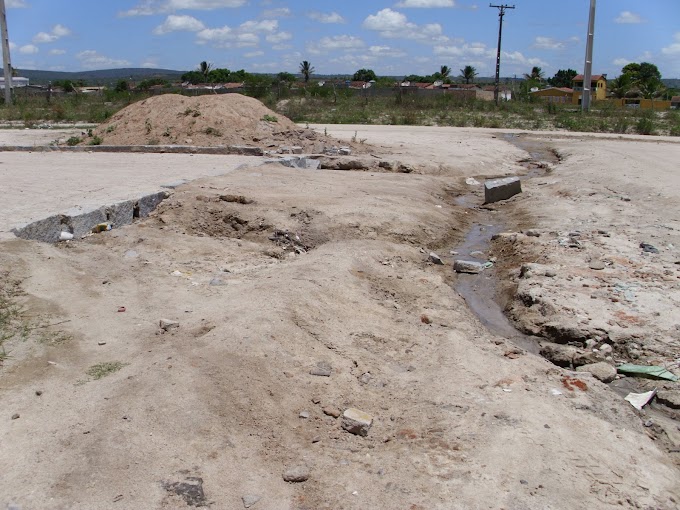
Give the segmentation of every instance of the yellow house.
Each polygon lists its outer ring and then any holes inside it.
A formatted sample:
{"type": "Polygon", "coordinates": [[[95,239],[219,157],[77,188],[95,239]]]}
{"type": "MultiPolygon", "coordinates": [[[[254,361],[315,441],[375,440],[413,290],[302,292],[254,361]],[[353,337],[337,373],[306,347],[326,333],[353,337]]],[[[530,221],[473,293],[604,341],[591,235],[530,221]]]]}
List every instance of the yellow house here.
{"type": "Polygon", "coordinates": [[[540,99],[551,103],[572,104],[575,93],[573,89],[567,88],[561,88],[551,87],[548,88],[530,92],[531,96],[540,98],[540,99]]]}
{"type": "MultiPolygon", "coordinates": [[[[597,100],[605,100],[607,95],[607,75],[591,75],[591,89],[592,99],[597,100]]],[[[582,93],[584,89],[584,76],[580,74],[573,78],[572,82],[575,93],[574,96],[574,104],[580,104],[582,93]]]]}

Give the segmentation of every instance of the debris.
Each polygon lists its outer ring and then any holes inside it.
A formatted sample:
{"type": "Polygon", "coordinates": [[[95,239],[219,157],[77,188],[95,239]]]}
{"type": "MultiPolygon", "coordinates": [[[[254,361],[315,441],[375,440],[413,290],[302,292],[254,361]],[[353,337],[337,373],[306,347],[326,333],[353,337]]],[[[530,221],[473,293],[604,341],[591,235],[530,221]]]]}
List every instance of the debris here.
{"type": "Polygon", "coordinates": [[[460,260],[456,260],[453,267],[455,271],[459,273],[477,274],[485,269],[485,264],[480,262],[472,261],[460,260]]]}
{"type": "Polygon", "coordinates": [[[126,307],[122,306],[120,307],[119,307],[117,311],[118,313],[122,313],[126,312],[126,307]]]}
{"type": "Polygon", "coordinates": [[[473,177],[470,177],[466,179],[465,183],[471,186],[477,186],[481,184],[480,182],[473,177]]]}
{"type": "Polygon", "coordinates": [[[97,233],[106,232],[104,231],[109,231],[113,228],[112,227],[110,223],[99,223],[92,228],[91,232],[96,234],[97,233]]]}
{"type": "Polygon", "coordinates": [[[654,366],[646,366],[630,364],[624,364],[617,367],[618,373],[629,375],[668,380],[674,382],[678,382],[679,377],[662,367],[654,366]]]}
{"type": "Polygon", "coordinates": [[[564,376],[562,379],[562,383],[564,387],[570,391],[572,391],[576,388],[582,391],[587,391],[587,384],[579,379],[568,376],[564,376]]]}
{"type": "Polygon", "coordinates": [[[284,481],[292,483],[300,483],[305,481],[309,479],[310,474],[309,467],[302,465],[289,468],[283,473],[283,477],[284,481]]]}
{"type": "Polygon", "coordinates": [[[554,388],[550,390],[552,395],[555,396],[560,396],[564,394],[559,390],[554,388]]]}
{"type": "Polygon", "coordinates": [[[299,414],[299,418],[303,419],[307,419],[310,417],[310,413],[307,411],[301,411],[299,414]]]}
{"type": "Polygon", "coordinates": [[[330,377],[332,373],[332,368],[330,364],[326,362],[322,361],[317,363],[316,367],[312,368],[310,371],[310,375],[324,377],[330,377]]]}
{"type": "Polygon", "coordinates": [[[342,420],[342,428],[347,431],[353,434],[363,436],[363,437],[367,436],[370,429],[373,423],[373,417],[370,415],[360,410],[354,408],[350,408],[343,413],[342,420]]]}
{"type": "Polygon", "coordinates": [[[508,199],[522,192],[521,183],[518,177],[509,177],[500,179],[488,180],[485,183],[485,203],[488,204],[508,199]]]}
{"type": "Polygon", "coordinates": [[[107,342],[103,341],[102,341],[98,342],[99,347],[100,346],[102,346],[106,345],[107,342]]]}
{"type": "Polygon", "coordinates": [[[11,418],[12,420],[16,420],[20,418],[20,414],[18,413],[14,413],[16,414],[13,414],[11,418]]]}
{"type": "Polygon", "coordinates": [[[642,248],[643,252],[657,254],[659,254],[659,250],[657,248],[650,244],[645,242],[640,243],[640,248],[642,248]]]}
{"type": "Polygon", "coordinates": [[[68,232],[61,232],[59,237],[59,241],[66,241],[71,240],[75,237],[74,236],[72,233],[68,232]]]}
{"type": "Polygon", "coordinates": [[[338,409],[334,407],[327,406],[322,409],[322,410],[325,415],[330,416],[337,419],[337,418],[341,416],[342,412],[338,409]]]}
{"type": "Polygon", "coordinates": [[[536,230],[531,229],[524,232],[526,236],[533,237],[540,237],[540,232],[536,230]]]}
{"type": "Polygon", "coordinates": [[[443,261],[442,260],[436,253],[432,252],[430,252],[429,256],[428,261],[433,263],[436,265],[443,265],[443,261]]]}
{"type": "Polygon", "coordinates": [[[632,406],[641,411],[643,407],[649,403],[653,399],[657,392],[655,388],[654,390],[644,393],[631,393],[626,396],[625,400],[629,402],[632,406]]]}
{"type": "Polygon", "coordinates": [[[209,283],[210,286],[223,286],[227,284],[222,280],[220,278],[214,277],[216,278],[211,279],[209,283]]]}
{"type": "Polygon", "coordinates": [[[251,507],[255,505],[256,503],[260,501],[261,497],[257,495],[243,495],[242,498],[243,504],[246,509],[251,507]]]}
{"type": "Polygon", "coordinates": [[[581,366],[576,369],[577,372],[587,372],[592,374],[595,378],[604,383],[612,382],[615,378],[617,373],[616,368],[608,363],[603,362],[586,365],[581,366]]]}
{"type": "Polygon", "coordinates": [[[179,322],[165,319],[161,319],[159,323],[161,329],[165,331],[170,331],[168,330],[179,328],[180,324],[179,322]]]}
{"type": "Polygon", "coordinates": [[[660,390],[657,395],[657,401],[662,404],[670,408],[675,409],[680,409],[680,390],[660,390]]]}

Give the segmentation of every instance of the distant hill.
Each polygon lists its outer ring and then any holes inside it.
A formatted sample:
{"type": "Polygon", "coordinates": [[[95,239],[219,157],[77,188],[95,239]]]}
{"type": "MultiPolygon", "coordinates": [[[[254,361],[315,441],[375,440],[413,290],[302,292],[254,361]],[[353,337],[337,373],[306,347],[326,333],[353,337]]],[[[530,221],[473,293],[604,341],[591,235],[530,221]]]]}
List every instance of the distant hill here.
{"type": "Polygon", "coordinates": [[[668,88],[673,88],[677,89],[680,88],[680,79],[662,79],[663,84],[668,88]]]}
{"type": "Polygon", "coordinates": [[[186,71],[181,71],[162,69],[134,68],[124,68],[120,69],[114,69],[72,72],[64,72],[33,70],[25,70],[17,69],[18,74],[29,79],[31,84],[39,85],[58,80],[83,80],[89,85],[112,85],[122,79],[136,81],[140,81],[152,78],[160,78],[170,80],[176,80],[186,71]]]}

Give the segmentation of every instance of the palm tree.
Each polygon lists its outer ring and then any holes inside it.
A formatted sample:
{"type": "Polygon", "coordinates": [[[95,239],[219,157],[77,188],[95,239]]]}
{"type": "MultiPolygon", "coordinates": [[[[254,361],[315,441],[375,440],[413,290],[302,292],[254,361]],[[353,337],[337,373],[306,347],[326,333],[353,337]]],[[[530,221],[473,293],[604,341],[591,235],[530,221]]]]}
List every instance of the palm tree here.
{"type": "Polygon", "coordinates": [[[544,73],[540,67],[534,66],[531,71],[531,74],[524,74],[525,79],[528,80],[534,80],[540,82],[544,81],[544,73]]]}
{"type": "Polygon", "coordinates": [[[311,64],[311,63],[307,61],[304,61],[300,63],[300,67],[299,68],[306,84],[309,80],[311,75],[314,73],[315,69],[311,64]]]}
{"type": "Polygon", "coordinates": [[[633,81],[630,75],[626,73],[624,73],[619,76],[611,81],[610,89],[616,98],[625,98],[627,94],[633,86],[633,81]]]}
{"type": "Polygon", "coordinates": [[[465,79],[467,84],[474,80],[478,73],[477,74],[476,68],[470,65],[466,65],[463,69],[459,70],[461,71],[461,77],[465,79]]]}
{"type": "Polygon", "coordinates": [[[452,69],[445,65],[443,65],[442,67],[441,65],[440,72],[441,77],[445,82],[450,75],[452,69]]]}
{"type": "Polygon", "coordinates": [[[212,69],[212,64],[211,64],[206,61],[202,61],[199,65],[198,70],[203,76],[206,82],[208,81],[208,77],[212,69]]]}

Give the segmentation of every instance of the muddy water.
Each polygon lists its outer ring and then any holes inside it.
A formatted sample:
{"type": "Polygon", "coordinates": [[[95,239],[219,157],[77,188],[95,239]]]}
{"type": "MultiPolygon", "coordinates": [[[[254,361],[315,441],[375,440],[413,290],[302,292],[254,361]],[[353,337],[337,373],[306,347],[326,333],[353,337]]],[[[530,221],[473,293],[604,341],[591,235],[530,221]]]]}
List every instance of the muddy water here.
{"type": "MultiPolygon", "coordinates": [[[[458,274],[453,287],[462,296],[471,310],[488,330],[494,334],[508,339],[520,347],[535,354],[539,352],[538,338],[525,335],[516,329],[505,315],[501,306],[497,300],[499,283],[492,267],[478,275],[458,274]]],[[[479,208],[479,198],[473,193],[456,197],[455,204],[469,210],[476,219],[462,243],[453,249],[457,254],[455,258],[485,262],[489,259],[490,242],[493,235],[512,228],[502,222],[502,216],[479,208]]],[[[508,134],[504,136],[508,142],[527,152],[528,156],[520,162],[527,170],[526,174],[520,177],[523,180],[545,175],[550,167],[559,163],[559,156],[546,142],[525,137],[521,135],[508,134]]]]}

